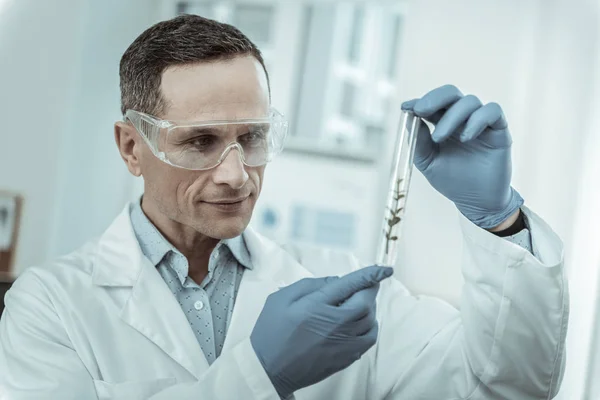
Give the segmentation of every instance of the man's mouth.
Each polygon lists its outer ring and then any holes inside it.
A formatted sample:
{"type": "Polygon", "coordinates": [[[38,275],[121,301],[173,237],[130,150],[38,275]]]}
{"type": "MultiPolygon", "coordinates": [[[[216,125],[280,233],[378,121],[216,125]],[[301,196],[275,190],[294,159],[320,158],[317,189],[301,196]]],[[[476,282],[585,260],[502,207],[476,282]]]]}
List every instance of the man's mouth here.
{"type": "Polygon", "coordinates": [[[246,197],[241,197],[229,199],[223,199],[211,201],[206,201],[207,203],[216,204],[231,204],[240,203],[247,199],[250,196],[244,196],[246,197]]]}
{"type": "Polygon", "coordinates": [[[237,213],[245,210],[248,204],[247,200],[251,197],[246,195],[246,197],[226,199],[222,199],[211,201],[210,202],[206,201],[205,204],[221,212],[226,213],[237,213]]]}

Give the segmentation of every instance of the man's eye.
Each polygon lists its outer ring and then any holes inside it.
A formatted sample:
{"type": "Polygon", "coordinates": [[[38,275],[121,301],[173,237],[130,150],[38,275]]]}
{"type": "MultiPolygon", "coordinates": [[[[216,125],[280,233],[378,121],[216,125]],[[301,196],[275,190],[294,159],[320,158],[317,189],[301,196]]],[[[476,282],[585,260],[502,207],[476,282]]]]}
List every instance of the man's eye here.
{"type": "Polygon", "coordinates": [[[266,136],[263,132],[249,132],[249,133],[242,135],[239,140],[242,142],[247,143],[254,144],[259,143],[264,141],[266,136]]]}
{"type": "Polygon", "coordinates": [[[192,139],[185,144],[193,147],[199,150],[204,150],[209,148],[214,145],[216,141],[214,137],[210,136],[202,136],[192,139]]]}

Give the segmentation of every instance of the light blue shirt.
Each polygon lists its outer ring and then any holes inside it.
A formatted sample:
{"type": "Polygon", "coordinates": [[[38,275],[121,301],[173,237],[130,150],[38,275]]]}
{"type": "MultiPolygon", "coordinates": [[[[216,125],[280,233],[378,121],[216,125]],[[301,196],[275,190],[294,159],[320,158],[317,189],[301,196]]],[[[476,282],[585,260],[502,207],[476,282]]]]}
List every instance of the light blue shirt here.
{"type": "Polygon", "coordinates": [[[523,248],[533,255],[538,256],[533,252],[532,240],[531,236],[530,227],[527,216],[521,210],[523,216],[526,228],[520,231],[513,235],[502,238],[517,245],[523,248]]]}
{"type": "Polygon", "coordinates": [[[522,247],[535,256],[537,255],[533,252],[531,234],[529,229],[524,229],[514,235],[503,238],[513,243],[522,247]]]}
{"type": "Polygon", "coordinates": [[[242,236],[219,242],[210,257],[207,275],[201,284],[194,282],[188,275],[189,266],[186,257],[179,251],[161,234],[144,213],[139,202],[135,202],[130,211],[132,225],[143,254],[156,266],[159,273],[179,303],[191,327],[209,364],[212,364],[221,353],[233,311],[241,280],[245,269],[253,269],[250,256],[242,236]]]}

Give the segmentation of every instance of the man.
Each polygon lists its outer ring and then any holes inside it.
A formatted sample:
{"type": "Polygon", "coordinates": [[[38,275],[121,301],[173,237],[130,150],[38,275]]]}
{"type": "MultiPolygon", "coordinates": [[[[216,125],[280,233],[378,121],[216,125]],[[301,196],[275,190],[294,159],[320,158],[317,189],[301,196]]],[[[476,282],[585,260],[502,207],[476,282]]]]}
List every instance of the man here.
{"type": "Polygon", "coordinates": [[[461,312],[436,299],[411,296],[386,267],[361,268],[351,255],[330,251],[279,246],[246,227],[261,189],[265,165],[281,149],[286,129],[285,120],[270,106],[269,81],[260,52],[242,33],[230,26],[195,16],[183,16],[153,26],[135,40],[122,57],[120,73],[124,121],[115,123],[116,144],[130,173],[144,178],[145,190],[142,200],[127,207],[100,239],[46,266],[27,268],[6,297],[6,311],[0,323],[0,392],[10,399],[314,399],[548,399],[557,392],[562,376],[568,305],[560,240],[540,218],[523,206],[523,200],[511,186],[510,135],[500,107],[462,94],[454,86],[444,86],[402,106],[437,125],[432,135],[425,126],[419,134],[415,163],[433,186],[458,206],[465,245],[464,269],[465,283],[461,312]]]}

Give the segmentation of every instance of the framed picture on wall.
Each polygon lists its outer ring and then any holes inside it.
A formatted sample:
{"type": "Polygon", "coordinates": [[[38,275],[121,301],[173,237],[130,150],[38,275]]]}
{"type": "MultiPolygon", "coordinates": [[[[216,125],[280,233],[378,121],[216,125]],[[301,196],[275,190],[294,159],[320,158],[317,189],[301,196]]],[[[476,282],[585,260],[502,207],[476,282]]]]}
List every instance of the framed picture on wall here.
{"type": "Polygon", "coordinates": [[[11,192],[0,190],[0,274],[10,274],[12,270],[12,265],[14,261],[14,257],[16,252],[16,245],[18,234],[20,219],[20,215],[22,200],[21,196],[11,192]]]}

